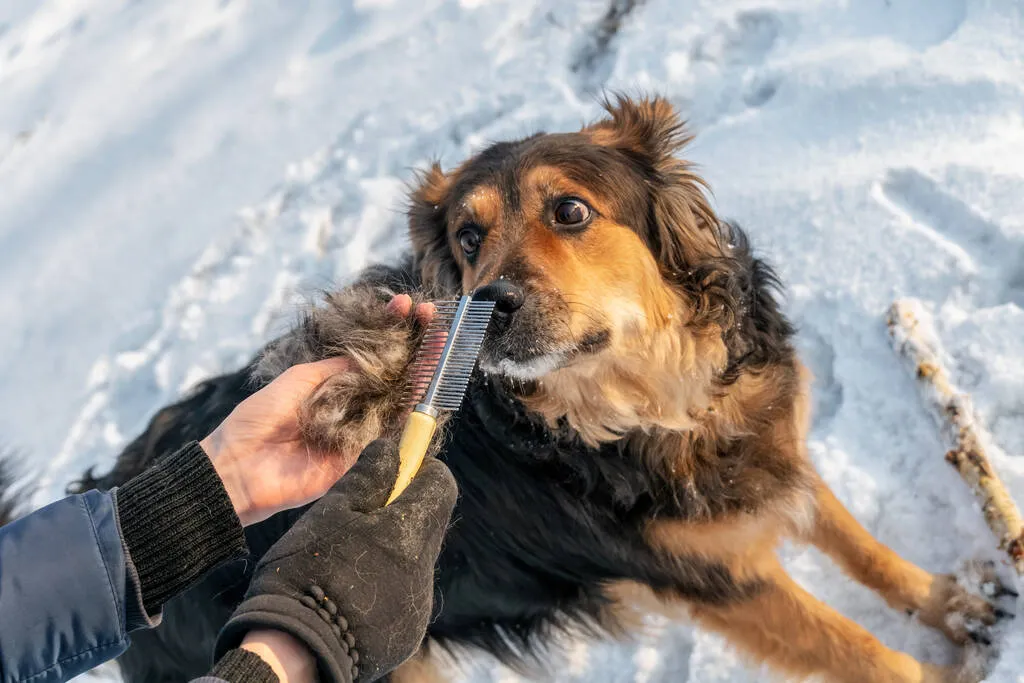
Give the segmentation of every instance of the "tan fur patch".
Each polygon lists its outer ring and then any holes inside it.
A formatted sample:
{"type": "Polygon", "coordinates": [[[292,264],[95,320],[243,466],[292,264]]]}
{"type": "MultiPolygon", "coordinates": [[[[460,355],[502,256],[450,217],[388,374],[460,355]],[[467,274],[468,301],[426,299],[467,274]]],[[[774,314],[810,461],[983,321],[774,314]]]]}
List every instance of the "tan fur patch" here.
{"type": "Polygon", "coordinates": [[[487,185],[481,185],[474,188],[459,206],[455,208],[452,219],[453,225],[465,220],[470,220],[484,226],[498,226],[501,222],[503,209],[501,195],[497,188],[487,185]]]}
{"type": "Polygon", "coordinates": [[[545,417],[552,426],[563,416],[586,443],[593,444],[620,439],[623,434],[633,429],[648,430],[657,428],[675,431],[691,430],[699,425],[693,410],[705,408],[710,403],[712,383],[721,366],[715,361],[724,357],[724,346],[711,340],[699,339],[678,328],[675,333],[669,328],[614,341],[611,349],[549,374],[539,385],[537,391],[525,399],[527,407],[545,417]]]}

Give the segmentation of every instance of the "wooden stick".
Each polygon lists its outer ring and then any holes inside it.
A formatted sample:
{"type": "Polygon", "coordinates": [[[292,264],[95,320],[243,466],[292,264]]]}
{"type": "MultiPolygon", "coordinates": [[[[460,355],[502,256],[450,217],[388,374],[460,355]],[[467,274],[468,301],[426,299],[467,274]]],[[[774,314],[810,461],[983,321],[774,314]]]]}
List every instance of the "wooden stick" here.
{"type": "Polygon", "coordinates": [[[911,363],[925,398],[936,418],[941,432],[951,447],[946,457],[970,487],[981,506],[988,525],[999,541],[999,547],[1007,552],[1018,574],[1024,577],[1024,520],[985,452],[986,435],[977,420],[969,396],[953,385],[939,357],[939,347],[929,321],[929,316],[915,300],[901,300],[893,303],[888,315],[889,335],[895,350],[911,363]]]}

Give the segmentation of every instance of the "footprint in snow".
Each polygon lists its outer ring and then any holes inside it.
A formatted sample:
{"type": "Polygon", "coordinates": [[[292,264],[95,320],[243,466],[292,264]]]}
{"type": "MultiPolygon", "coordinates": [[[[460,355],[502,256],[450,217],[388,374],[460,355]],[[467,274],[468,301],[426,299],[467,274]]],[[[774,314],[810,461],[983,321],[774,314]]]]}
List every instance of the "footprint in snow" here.
{"type": "Polygon", "coordinates": [[[1007,235],[1000,226],[954,195],[932,178],[913,168],[889,169],[880,186],[882,203],[902,219],[910,222],[942,251],[952,256],[963,277],[962,291],[983,306],[995,306],[1011,303],[1024,309],[1024,241],[1007,235]]]}

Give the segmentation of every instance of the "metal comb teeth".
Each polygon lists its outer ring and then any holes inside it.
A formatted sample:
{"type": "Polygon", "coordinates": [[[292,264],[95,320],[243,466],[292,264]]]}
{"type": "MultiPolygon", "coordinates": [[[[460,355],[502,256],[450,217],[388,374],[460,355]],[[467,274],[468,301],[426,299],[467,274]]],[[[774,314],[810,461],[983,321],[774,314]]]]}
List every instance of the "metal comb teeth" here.
{"type": "Polygon", "coordinates": [[[443,410],[456,410],[460,407],[477,360],[495,305],[494,301],[475,301],[468,295],[459,299],[435,302],[436,311],[426,331],[422,342],[411,366],[406,390],[410,406],[421,404],[430,411],[443,410]]]}

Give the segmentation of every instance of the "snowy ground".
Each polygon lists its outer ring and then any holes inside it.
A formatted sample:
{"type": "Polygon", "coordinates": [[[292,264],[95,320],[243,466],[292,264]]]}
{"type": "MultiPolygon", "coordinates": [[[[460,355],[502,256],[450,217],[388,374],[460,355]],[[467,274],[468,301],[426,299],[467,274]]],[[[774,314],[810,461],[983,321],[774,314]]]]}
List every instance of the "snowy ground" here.
{"type": "MultiPolygon", "coordinates": [[[[627,14],[611,42],[601,38],[609,0],[347,0],[196,0],[186,3],[8,0],[0,4],[0,320],[0,433],[46,477],[38,502],[58,496],[65,482],[90,464],[105,465],[155,409],[207,374],[235,366],[288,321],[290,301],[403,250],[401,203],[409,169],[438,154],[450,166],[489,141],[545,130],[570,130],[599,113],[592,94],[603,87],[664,92],[686,112],[699,136],[689,153],[710,180],[720,212],[743,223],[789,284],[787,309],[800,326],[800,346],[818,379],[812,453],[827,482],[877,536],[923,567],[946,572],[968,557],[993,556],[990,537],[966,490],[942,458],[942,446],[906,372],[887,346],[883,315],[894,296],[917,296],[934,312],[941,341],[1000,449],[994,456],[1015,497],[1024,500],[1024,262],[1024,7],[1018,0],[656,0],[613,3],[627,14]]],[[[635,648],[575,643],[551,675],[560,681],[767,681],[766,674],[744,668],[716,637],[672,625],[635,648]]],[[[896,647],[935,661],[953,656],[943,641],[843,577],[816,552],[787,549],[787,565],[801,584],[896,647]]],[[[995,683],[1024,683],[1023,618],[1003,638],[995,683]]],[[[513,675],[482,663],[479,680],[512,681],[513,675]]]]}

